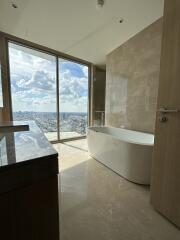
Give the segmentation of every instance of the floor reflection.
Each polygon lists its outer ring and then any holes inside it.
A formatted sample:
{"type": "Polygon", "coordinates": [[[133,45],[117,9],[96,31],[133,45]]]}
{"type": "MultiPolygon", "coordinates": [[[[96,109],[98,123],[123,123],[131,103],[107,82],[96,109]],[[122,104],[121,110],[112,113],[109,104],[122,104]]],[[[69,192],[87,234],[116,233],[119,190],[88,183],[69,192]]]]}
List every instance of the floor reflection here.
{"type": "Polygon", "coordinates": [[[69,142],[65,144],[56,144],[55,146],[59,153],[60,179],[60,206],[61,228],[61,240],[167,240],[171,239],[176,240],[180,240],[180,231],[154,210],[150,204],[150,195],[149,188],[140,186],[129,182],[88,156],[86,140],[76,140],[78,141],[69,142]]]}

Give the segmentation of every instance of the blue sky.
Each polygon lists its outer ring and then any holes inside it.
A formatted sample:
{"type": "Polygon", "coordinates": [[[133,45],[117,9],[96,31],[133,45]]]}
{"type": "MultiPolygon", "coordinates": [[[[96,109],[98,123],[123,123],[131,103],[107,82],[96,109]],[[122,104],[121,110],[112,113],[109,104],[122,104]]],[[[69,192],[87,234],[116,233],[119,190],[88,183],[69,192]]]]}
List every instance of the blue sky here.
{"type": "MultiPolygon", "coordinates": [[[[12,93],[13,111],[26,111],[49,112],[56,112],[56,64],[55,57],[42,53],[36,51],[18,47],[14,44],[10,44],[9,52],[10,58],[11,85],[12,93]]],[[[67,61],[61,59],[59,67],[60,71],[60,110],[63,112],[87,112],[88,81],[88,67],[75,63],[67,61]]]]}

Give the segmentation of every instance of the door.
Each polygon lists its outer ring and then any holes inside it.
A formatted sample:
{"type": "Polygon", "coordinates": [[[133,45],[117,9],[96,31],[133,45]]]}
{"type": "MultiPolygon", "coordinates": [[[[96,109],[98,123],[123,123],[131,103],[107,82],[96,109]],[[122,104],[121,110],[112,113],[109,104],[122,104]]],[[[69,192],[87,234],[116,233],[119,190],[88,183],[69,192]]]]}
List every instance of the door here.
{"type": "Polygon", "coordinates": [[[151,193],[151,201],[154,207],[176,225],[180,227],[180,0],[165,0],[164,13],[164,19],[161,62],[160,77],[157,111],[157,116],[155,134],[155,141],[153,161],[151,193]]]}

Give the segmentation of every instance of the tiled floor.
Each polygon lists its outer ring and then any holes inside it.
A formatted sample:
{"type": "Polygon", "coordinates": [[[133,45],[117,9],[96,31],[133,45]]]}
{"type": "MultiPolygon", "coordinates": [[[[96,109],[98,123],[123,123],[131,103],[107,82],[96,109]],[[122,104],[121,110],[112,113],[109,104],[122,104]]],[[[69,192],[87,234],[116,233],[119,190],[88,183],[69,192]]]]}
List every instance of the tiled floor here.
{"type": "Polygon", "coordinates": [[[129,182],[88,156],[87,149],[86,140],[79,140],[77,141],[69,142],[62,144],[58,144],[54,145],[58,151],[60,156],[60,176],[61,194],[60,198],[61,218],[61,240],[180,240],[180,231],[154,210],[149,202],[150,193],[149,188],[140,186],[129,182]]]}
{"type": "MultiPolygon", "coordinates": [[[[81,137],[82,135],[76,132],[60,132],[60,138],[63,139],[78,137],[81,137]]],[[[57,140],[57,132],[49,132],[45,133],[45,135],[48,139],[49,141],[53,141],[57,140]]]]}

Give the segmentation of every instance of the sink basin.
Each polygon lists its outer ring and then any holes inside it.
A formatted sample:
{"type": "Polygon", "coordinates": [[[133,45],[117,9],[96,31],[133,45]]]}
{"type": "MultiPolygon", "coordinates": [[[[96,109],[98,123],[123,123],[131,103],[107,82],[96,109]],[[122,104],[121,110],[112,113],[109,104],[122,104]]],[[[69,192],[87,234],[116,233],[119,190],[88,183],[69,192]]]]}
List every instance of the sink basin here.
{"type": "Polygon", "coordinates": [[[21,123],[13,122],[2,122],[4,123],[0,123],[0,133],[16,132],[23,131],[29,131],[29,126],[30,125],[21,123]]]}

